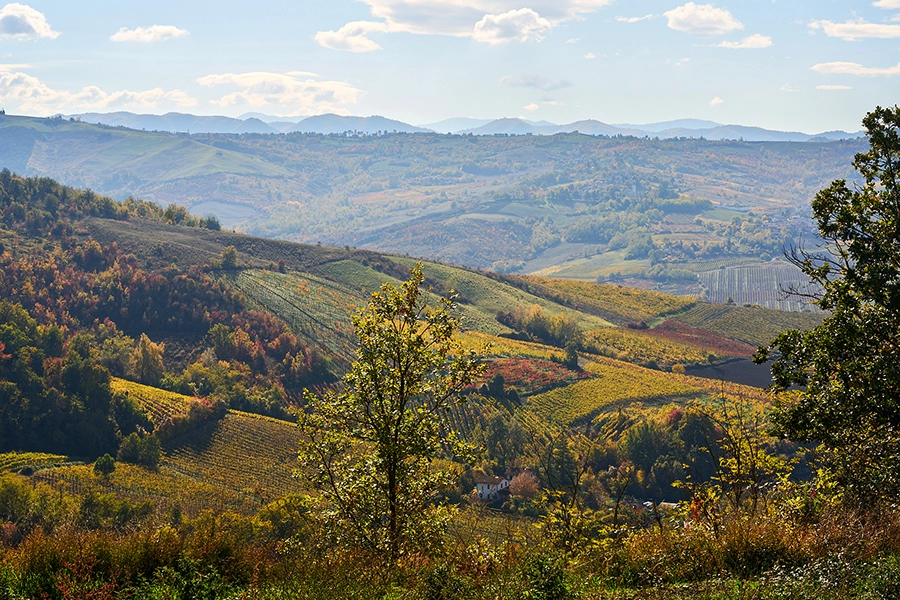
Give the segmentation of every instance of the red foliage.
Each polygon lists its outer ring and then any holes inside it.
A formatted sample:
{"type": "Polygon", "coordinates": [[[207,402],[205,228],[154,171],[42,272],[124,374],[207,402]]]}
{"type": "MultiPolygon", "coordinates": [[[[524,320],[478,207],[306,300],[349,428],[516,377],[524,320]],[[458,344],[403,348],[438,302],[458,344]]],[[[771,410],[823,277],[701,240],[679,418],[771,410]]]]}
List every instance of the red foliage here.
{"type": "Polygon", "coordinates": [[[588,378],[589,374],[582,371],[571,370],[563,365],[547,360],[532,358],[505,358],[489,361],[482,379],[479,384],[488,382],[498,373],[504,377],[506,388],[516,388],[521,394],[531,394],[568,384],[578,380],[588,378]]]}
{"type": "Polygon", "coordinates": [[[726,354],[738,356],[752,356],[757,348],[748,344],[727,338],[715,333],[705,330],[692,327],[674,320],[667,320],[655,328],[646,330],[647,334],[672,341],[686,344],[726,354]]]}

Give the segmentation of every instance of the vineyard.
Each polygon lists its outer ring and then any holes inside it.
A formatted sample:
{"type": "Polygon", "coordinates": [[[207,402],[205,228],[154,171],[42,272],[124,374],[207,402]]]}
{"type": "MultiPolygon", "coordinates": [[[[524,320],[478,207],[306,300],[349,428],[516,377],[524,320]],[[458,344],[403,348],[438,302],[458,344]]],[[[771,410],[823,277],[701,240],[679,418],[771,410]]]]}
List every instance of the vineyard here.
{"type": "Polygon", "coordinates": [[[485,383],[498,374],[503,377],[507,388],[515,388],[520,396],[527,396],[554,388],[568,385],[589,377],[589,374],[583,371],[570,369],[561,364],[547,360],[539,359],[506,358],[493,360],[487,363],[485,372],[480,383],[485,383]]]}
{"type": "Polygon", "coordinates": [[[473,331],[467,331],[454,337],[460,344],[463,351],[473,351],[479,354],[483,353],[486,358],[533,358],[542,359],[563,358],[564,352],[558,348],[540,344],[495,336],[473,331]],[[486,344],[488,349],[484,351],[486,344]]]}
{"type": "Polygon", "coordinates": [[[361,294],[341,285],[325,279],[305,274],[283,274],[271,271],[251,270],[242,272],[233,283],[255,306],[279,316],[304,343],[326,355],[332,356],[348,364],[352,360],[355,344],[355,334],[351,319],[358,308],[364,304],[361,294]]]}
{"type": "Polygon", "coordinates": [[[787,296],[786,292],[792,288],[796,288],[809,292],[807,277],[797,268],[781,262],[760,265],[728,267],[699,273],[698,277],[706,292],[708,301],[718,303],[726,302],[730,297],[737,305],[753,304],[768,308],[790,311],[810,310],[810,305],[801,298],[787,296]]]}
{"type": "Polygon", "coordinates": [[[654,364],[661,368],[669,368],[676,363],[687,364],[706,363],[712,354],[715,360],[724,355],[703,347],[699,347],[677,340],[673,340],[660,336],[653,335],[650,330],[643,331],[624,328],[587,330],[583,335],[583,343],[589,352],[614,359],[645,364],[654,364]]]}
{"type": "Polygon", "coordinates": [[[111,385],[113,392],[125,395],[136,403],[139,410],[144,413],[153,424],[157,425],[167,420],[187,415],[191,404],[198,401],[194,398],[117,378],[112,378],[111,385]]]}
{"type": "Polygon", "coordinates": [[[93,489],[138,501],[152,501],[158,513],[178,508],[185,516],[194,517],[204,510],[228,510],[244,514],[252,514],[259,509],[263,501],[259,498],[185,475],[164,465],[155,471],[149,469],[117,461],[115,469],[107,478],[94,473],[92,465],[74,466],[47,469],[37,472],[33,478],[37,481],[47,483],[73,494],[81,494],[93,489]]]}
{"type": "Polygon", "coordinates": [[[701,397],[705,392],[704,388],[694,383],[692,378],[680,377],[614,361],[588,363],[586,369],[594,378],[533,396],[526,401],[527,408],[549,422],[572,424],[591,420],[601,412],[626,406],[635,402],[652,403],[656,404],[701,397]]]}
{"type": "Polygon", "coordinates": [[[820,324],[823,318],[823,313],[795,312],[786,312],[758,307],[741,307],[723,304],[713,304],[701,303],[686,313],[675,316],[673,320],[698,328],[710,331],[725,337],[744,342],[756,346],[767,344],[783,331],[790,329],[810,329],[820,324]]]}
{"type": "Polygon", "coordinates": [[[631,321],[636,322],[653,320],[662,316],[689,309],[696,303],[692,299],[651,291],[641,290],[606,284],[598,284],[577,280],[547,279],[526,276],[522,277],[530,284],[561,295],[575,305],[598,311],[602,314],[609,314],[609,318],[622,322],[631,321]]]}
{"type": "Polygon", "coordinates": [[[267,417],[232,410],[220,421],[207,423],[190,434],[164,445],[166,456],[163,463],[166,467],[191,478],[236,492],[255,495],[265,499],[272,499],[300,490],[300,483],[293,476],[300,441],[298,430],[290,423],[267,417]]]}
{"type": "Polygon", "coordinates": [[[724,337],[711,331],[692,327],[683,323],[670,319],[654,328],[647,330],[648,334],[657,337],[698,347],[720,356],[752,356],[756,349],[754,346],[724,337]]]}
{"type": "MultiPolygon", "coordinates": [[[[426,276],[440,280],[445,289],[455,289],[468,306],[476,307],[486,318],[494,320],[498,312],[513,310],[517,307],[538,306],[550,316],[564,314],[572,317],[581,322],[583,327],[594,328],[612,326],[604,319],[568,308],[510,285],[499,282],[475,272],[434,263],[425,263],[424,272],[426,276]]],[[[416,263],[409,259],[397,259],[397,261],[408,266],[412,266],[416,263]]]]}
{"type": "Polygon", "coordinates": [[[54,454],[33,452],[11,452],[0,454],[0,472],[19,472],[34,471],[77,463],[66,456],[54,454]]]}
{"type": "MultiPolygon", "coordinates": [[[[348,260],[328,263],[318,269],[346,285],[358,288],[362,292],[369,293],[379,290],[383,282],[398,286],[402,283],[394,278],[362,264],[348,260]]],[[[458,307],[463,329],[479,331],[494,335],[512,332],[509,328],[499,323],[495,317],[496,313],[487,313],[472,305],[460,301],[458,307]]],[[[438,300],[438,295],[429,292],[427,296],[429,302],[433,304],[438,300]]],[[[428,262],[426,276],[432,276],[431,269],[432,264],[428,262]]],[[[415,266],[414,262],[407,266],[415,266]]]]}

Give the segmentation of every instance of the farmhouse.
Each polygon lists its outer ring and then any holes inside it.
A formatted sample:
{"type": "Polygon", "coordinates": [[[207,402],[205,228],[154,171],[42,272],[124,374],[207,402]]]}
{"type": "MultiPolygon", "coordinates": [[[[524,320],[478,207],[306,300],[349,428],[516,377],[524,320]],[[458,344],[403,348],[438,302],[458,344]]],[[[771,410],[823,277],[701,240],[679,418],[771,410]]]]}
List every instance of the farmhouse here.
{"type": "Polygon", "coordinates": [[[496,499],[502,492],[507,492],[510,484],[510,480],[504,477],[488,476],[481,476],[476,478],[476,490],[479,500],[491,501],[496,499]]]}

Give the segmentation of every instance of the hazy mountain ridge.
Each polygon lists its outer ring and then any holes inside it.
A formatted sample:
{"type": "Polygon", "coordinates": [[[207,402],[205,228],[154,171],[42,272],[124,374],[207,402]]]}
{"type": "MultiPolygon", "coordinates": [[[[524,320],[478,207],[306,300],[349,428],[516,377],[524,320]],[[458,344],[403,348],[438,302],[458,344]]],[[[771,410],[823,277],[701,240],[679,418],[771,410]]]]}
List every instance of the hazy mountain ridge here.
{"type": "Polygon", "coordinates": [[[416,126],[397,120],[379,116],[366,117],[325,114],[296,119],[267,116],[259,113],[247,113],[238,118],[219,116],[200,116],[175,112],[159,115],[117,112],[108,114],[88,113],[73,116],[85,122],[153,131],[236,134],[276,134],[293,132],[335,134],[349,131],[367,134],[384,132],[423,133],[427,132],[484,135],[551,135],[574,132],[592,135],[674,138],[703,138],[713,140],[741,139],[745,141],[812,141],[861,138],[862,132],[829,131],[814,134],[792,131],[771,130],[760,127],[718,123],[706,120],[684,119],[640,125],[634,124],[610,124],[593,119],[558,125],[543,121],[532,121],[520,118],[502,118],[494,120],[466,118],[452,118],[421,126],[416,126]]]}

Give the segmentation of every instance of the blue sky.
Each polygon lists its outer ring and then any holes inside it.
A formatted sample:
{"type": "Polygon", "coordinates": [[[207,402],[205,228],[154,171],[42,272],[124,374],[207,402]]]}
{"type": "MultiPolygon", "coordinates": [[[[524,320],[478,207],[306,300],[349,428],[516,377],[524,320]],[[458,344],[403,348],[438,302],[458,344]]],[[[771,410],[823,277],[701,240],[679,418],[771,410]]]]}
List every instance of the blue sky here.
{"type": "Polygon", "coordinates": [[[360,115],[378,114],[420,125],[451,117],[499,118],[516,116],[562,123],[591,118],[611,123],[643,123],[688,117],[809,132],[837,129],[857,130],[863,114],[877,105],[892,105],[900,100],[900,0],[728,0],[712,3],[675,0],[369,0],[214,2],[193,0],[141,2],[48,0],[0,5],[0,103],[9,113],[34,114],[128,111],[154,113],[173,111],[237,116],[247,112],[297,116],[331,112],[360,115]]]}

